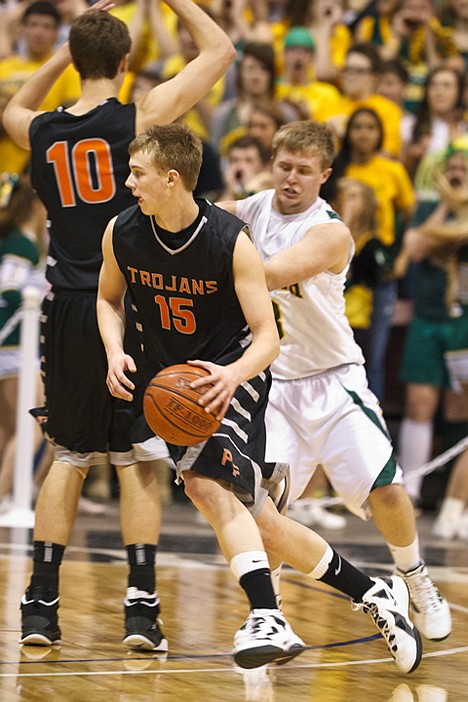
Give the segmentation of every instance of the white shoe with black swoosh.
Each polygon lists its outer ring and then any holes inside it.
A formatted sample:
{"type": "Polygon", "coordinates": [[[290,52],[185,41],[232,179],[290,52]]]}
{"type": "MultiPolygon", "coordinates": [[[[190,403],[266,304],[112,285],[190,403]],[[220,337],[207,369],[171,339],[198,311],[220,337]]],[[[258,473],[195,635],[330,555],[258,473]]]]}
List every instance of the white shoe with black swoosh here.
{"type": "Polygon", "coordinates": [[[422,654],[422,644],[419,632],[411,621],[409,615],[409,605],[410,599],[408,587],[403,579],[398,576],[373,579],[375,584],[364,595],[361,602],[352,604],[354,609],[361,609],[366,613],[370,615],[375,625],[380,631],[392,656],[400,670],[405,673],[411,673],[418,667],[422,654]]]}
{"type": "Polygon", "coordinates": [[[235,634],[234,641],[233,657],[237,665],[242,668],[249,669],[256,668],[273,662],[278,665],[286,663],[304,651],[306,647],[304,643],[293,631],[280,610],[274,609],[253,609],[239,631],[235,634]]]}
{"type": "Polygon", "coordinates": [[[452,629],[452,623],[450,610],[448,602],[441,594],[431,579],[425,564],[421,562],[417,568],[408,572],[396,571],[404,580],[409,589],[411,599],[410,604],[412,617],[424,637],[430,640],[441,641],[448,637],[452,629]]]}

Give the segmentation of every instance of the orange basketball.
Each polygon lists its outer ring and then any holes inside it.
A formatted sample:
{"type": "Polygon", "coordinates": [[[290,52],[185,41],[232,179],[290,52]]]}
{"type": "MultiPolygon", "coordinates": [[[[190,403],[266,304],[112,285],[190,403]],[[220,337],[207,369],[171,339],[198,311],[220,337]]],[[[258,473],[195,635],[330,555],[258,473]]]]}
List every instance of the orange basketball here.
{"type": "Polygon", "coordinates": [[[206,439],[213,434],[219,426],[220,422],[213,413],[207,413],[204,408],[197,402],[204,393],[207,387],[196,389],[190,388],[190,383],[199,377],[210,375],[204,368],[183,364],[178,364],[166,368],[155,375],[149,383],[145,391],[143,403],[144,415],[149,426],[155,434],[169,443],[181,446],[190,446],[198,443],[206,439]]]}

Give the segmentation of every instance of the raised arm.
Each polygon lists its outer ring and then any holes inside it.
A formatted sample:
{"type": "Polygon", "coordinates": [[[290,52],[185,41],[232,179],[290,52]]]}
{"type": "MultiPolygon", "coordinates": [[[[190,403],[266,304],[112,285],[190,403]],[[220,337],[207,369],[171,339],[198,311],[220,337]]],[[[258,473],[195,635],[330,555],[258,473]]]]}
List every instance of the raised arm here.
{"type": "MultiPolygon", "coordinates": [[[[11,99],[5,109],[3,115],[3,126],[11,138],[21,147],[25,149],[30,149],[29,134],[30,124],[35,117],[43,112],[37,110],[50,90],[52,85],[56,81],[71,62],[71,58],[68,43],[65,43],[59,50],[28,79],[11,99]]],[[[93,12],[101,10],[106,11],[113,7],[114,3],[109,0],[100,0],[85,12],[93,12]]]]}
{"type": "Polygon", "coordinates": [[[107,355],[108,364],[107,385],[112,395],[129,401],[133,400],[131,391],[135,386],[125,372],[135,372],[136,368],[134,360],[124,352],[123,344],[125,328],[125,317],[124,298],[127,287],[126,281],[118,265],[114,254],[112,240],[115,217],[108,225],[105,231],[102,243],[103,261],[100,273],[97,303],[97,313],[99,329],[107,355]]]}
{"type": "Polygon", "coordinates": [[[5,108],[3,115],[3,127],[8,134],[21,148],[30,149],[29,134],[29,128],[32,121],[36,116],[42,113],[38,108],[46,97],[52,85],[59,77],[72,60],[67,42],[42,66],[28,79],[11,99],[5,108]]]}
{"type": "Polygon", "coordinates": [[[166,0],[168,5],[172,8],[191,35],[199,51],[198,56],[187,64],[180,73],[168,81],[154,88],[137,102],[137,117],[136,122],[137,132],[141,132],[152,124],[168,124],[178,118],[205,96],[213,85],[222,77],[236,56],[236,52],[230,39],[214,20],[209,17],[193,0],[166,0]]]}

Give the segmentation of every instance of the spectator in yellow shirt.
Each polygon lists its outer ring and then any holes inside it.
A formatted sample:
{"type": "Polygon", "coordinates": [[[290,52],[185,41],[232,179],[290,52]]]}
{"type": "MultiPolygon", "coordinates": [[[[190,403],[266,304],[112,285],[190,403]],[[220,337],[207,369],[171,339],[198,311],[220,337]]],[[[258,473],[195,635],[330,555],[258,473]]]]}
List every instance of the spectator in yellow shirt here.
{"type": "Polygon", "coordinates": [[[289,30],[285,37],[284,44],[284,71],[278,82],[276,93],[277,100],[292,106],[297,113],[297,119],[313,119],[317,110],[328,108],[333,109],[333,104],[338,105],[340,98],[340,94],[337,88],[331,84],[315,80],[315,70],[314,66],[316,53],[316,46],[311,34],[305,27],[298,26],[289,30]]]}
{"type": "Polygon", "coordinates": [[[339,82],[345,59],[346,53],[352,43],[352,34],[343,19],[345,3],[341,0],[288,0],[285,4],[283,15],[280,20],[272,23],[271,27],[274,40],[275,53],[277,54],[280,72],[282,70],[283,58],[282,52],[285,36],[291,28],[299,26],[305,27],[313,37],[316,47],[317,55],[316,68],[316,78],[322,81],[339,82]]]}
{"type": "MultiPolygon", "coordinates": [[[[375,194],[378,203],[377,216],[377,236],[385,247],[389,262],[395,259],[399,251],[399,230],[410,217],[415,203],[415,193],[407,171],[400,162],[382,155],[383,131],[382,123],[376,111],[366,107],[357,109],[350,117],[343,140],[342,146],[333,166],[332,181],[328,189],[322,187],[322,194],[328,200],[335,200],[333,188],[342,176],[353,178],[371,187],[375,194]],[[397,212],[399,216],[398,223],[396,216],[397,212]]],[[[372,390],[381,401],[384,397],[385,383],[385,364],[386,352],[397,294],[395,278],[390,265],[388,278],[374,288],[372,318],[369,336],[369,349],[367,361],[369,384],[372,390]]]]}
{"type": "Polygon", "coordinates": [[[342,94],[338,102],[331,104],[326,103],[315,112],[315,119],[322,122],[327,121],[334,127],[339,138],[343,137],[349,117],[357,108],[366,107],[372,109],[378,114],[383,126],[383,144],[382,149],[385,154],[395,158],[399,157],[401,150],[400,124],[402,116],[402,111],[400,107],[376,92],[380,66],[380,60],[377,48],[371,44],[356,44],[351,47],[347,54],[343,73],[342,94]]]}
{"type": "MultiPolygon", "coordinates": [[[[53,52],[57,38],[60,22],[60,16],[54,5],[44,0],[38,0],[27,7],[22,16],[22,32],[26,46],[26,56],[15,54],[0,61],[0,92],[8,101],[35,71],[46,62],[53,52]]],[[[48,111],[53,110],[61,105],[70,104],[80,96],[80,85],[77,73],[70,65],[53,85],[44,102],[40,105],[40,109],[48,111]]],[[[0,172],[17,173],[23,173],[29,159],[29,153],[16,145],[3,131],[0,135],[0,172]]]]}

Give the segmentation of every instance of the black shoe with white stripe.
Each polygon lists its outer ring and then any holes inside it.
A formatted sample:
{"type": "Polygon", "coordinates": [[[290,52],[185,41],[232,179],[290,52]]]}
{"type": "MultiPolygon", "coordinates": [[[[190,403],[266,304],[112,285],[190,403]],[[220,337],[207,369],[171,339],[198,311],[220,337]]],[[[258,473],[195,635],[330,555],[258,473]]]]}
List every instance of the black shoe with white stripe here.
{"type": "Polygon", "coordinates": [[[422,652],[421,638],[418,630],[411,621],[409,617],[409,591],[403,579],[397,576],[374,579],[375,584],[364,595],[361,603],[353,603],[353,609],[361,609],[366,613],[370,615],[375,625],[380,631],[392,656],[400,670],[405,673],[411,673],[417,668],[421,660],[422,652]]]}
{"type": "Polygon", "coordinates": [[[168,643],[161,629],[161,621],[158,617],[160,610],[160,601],[156,593],[152,594],[140,592],[135,588],[129,588],[127,592],[127,596],[125,600],[125,624],[126,634],[123,643],[133,650],[168,652],[168,643]]]}
{"type": "Polygon", "coordinates": [[[34,586],[27,589],[21,600],[21,623],[22,631],[19,644],[26,645],[49,646],[60,643],[61,633],[58,623],[57,611],[59,606],[59,597],[57,593],[51,589],[38,586],[34,586]]]}

